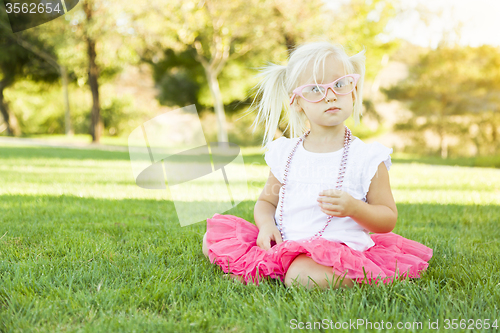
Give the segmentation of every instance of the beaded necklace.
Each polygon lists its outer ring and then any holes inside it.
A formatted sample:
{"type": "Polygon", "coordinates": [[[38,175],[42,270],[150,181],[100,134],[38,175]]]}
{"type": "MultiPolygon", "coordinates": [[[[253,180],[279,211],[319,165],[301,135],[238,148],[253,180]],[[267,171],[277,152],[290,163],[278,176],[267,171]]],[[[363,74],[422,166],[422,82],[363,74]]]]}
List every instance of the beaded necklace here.
{"type": "MultiPolygon", "coordinates": [[[[288,158],[284,173],[282,189],[282,192],[279,217],[279,225],[278,227],[280,231],[283,242],[286,240],[284,236],[283,225],[283,207],[288,173],[291,161],[296,149],[301,142],[309,135],[310,131],[309,130],[301,136],[298,140],[296,144],[290,153],[288,158]]],[[[349,128],[344,125],[345,129],[344,145],[343,152],[337,182],[336,189],[340,190],[342,187],[343,180],[346,167],[348,152],[352,140],[351,137],[351,132],[349,128]]],[[[329,224],[333,216],[329,215],[326,222],[325,226],[312,237],[321,236],[326,228],[329,224]]]]}

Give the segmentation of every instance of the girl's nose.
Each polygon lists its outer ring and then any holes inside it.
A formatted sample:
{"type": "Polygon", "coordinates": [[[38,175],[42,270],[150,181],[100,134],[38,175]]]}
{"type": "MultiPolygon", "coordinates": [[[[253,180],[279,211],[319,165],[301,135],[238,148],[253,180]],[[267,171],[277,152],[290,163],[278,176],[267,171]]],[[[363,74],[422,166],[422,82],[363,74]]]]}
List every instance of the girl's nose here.
{"type": "Polygon", "coordinates": [[[336,94],[335,93],[332,88],[328,88],[326,92],[325,100],[327,101],[334,100],[334,101],[337,100],[336,94]]]}

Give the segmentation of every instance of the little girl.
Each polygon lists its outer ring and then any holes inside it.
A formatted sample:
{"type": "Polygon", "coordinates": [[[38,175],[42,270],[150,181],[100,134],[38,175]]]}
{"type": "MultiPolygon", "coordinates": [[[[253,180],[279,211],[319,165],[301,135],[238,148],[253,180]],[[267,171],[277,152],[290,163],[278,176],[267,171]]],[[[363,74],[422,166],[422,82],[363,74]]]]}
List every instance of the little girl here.
{"type": "Polygon", "coordinates": [[[258,85],[262,97],[259,102],[256,123],[265,124],[266,162],[270,168],[269,178],[254,208],[255,225],[237,216],[216,214],[207,221],[207,231],[203,239],[203,251],[210,261],[220,266],[227,273],[243,282],[257,282],[265,277],[278,278],[288,286],[299,284],[308,288],[349,287],[356,283],[388,283],[399,278],[420,278],[419,273],[427,268],[433,250],[426,246],[393,233],[398,214],[390,186],[388,171],[391,165],[392,150],[377,142],[367,144],[351,134],[344,123],[352,114],[357,126],[361,112],[365,64],[364,51],[350,57],[346,55],[342,47],[325,42],[307,43],[294,49],[286,66],[270,64],[261,72],[264,78],[258,85]],[[283,108],[286,113],[291,138],[281,137],[272,142],[283,108]]]}

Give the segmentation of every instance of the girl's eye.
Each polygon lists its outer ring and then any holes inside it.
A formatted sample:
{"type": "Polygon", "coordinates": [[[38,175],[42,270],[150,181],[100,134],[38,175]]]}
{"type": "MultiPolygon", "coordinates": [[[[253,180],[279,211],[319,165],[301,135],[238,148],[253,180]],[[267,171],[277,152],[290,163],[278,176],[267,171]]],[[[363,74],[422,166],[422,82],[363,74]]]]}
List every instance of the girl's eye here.
{"type": "Polygon", "coordinates": [[[344,87],[346,84],[346,83],[345,79],[341,80],[336,83],[336,86],[340,88],[340,87],[344,87]]]}
{"type": "Polygon", "coordinates": [[[322,92],[322,87],[316,86],[306,86],[308,87],[304,87],[302,91],[304,93],[315,93],[322,92]]]}

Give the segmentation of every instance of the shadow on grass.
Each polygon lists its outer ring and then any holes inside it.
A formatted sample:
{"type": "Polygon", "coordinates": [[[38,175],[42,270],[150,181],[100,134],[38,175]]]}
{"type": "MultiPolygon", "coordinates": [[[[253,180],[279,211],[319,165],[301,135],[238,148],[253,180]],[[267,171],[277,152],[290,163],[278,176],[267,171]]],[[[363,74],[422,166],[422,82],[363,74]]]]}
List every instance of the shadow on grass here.
{"type": "Polygon", "coordinates": [[[81,149],[36,147],[30,147],[0,146],[0,158],[45,158],[87,160],[85,159],[96,160],[130,160],[129,153],[127,152],[106,151],[97,149],[81,149]]]}
{"type": "MultiPolygon", "coordinates": [[[[60,148],[48,147],[0,146],[0,159],[17,158],[23,158],[27,159],[32,158],[44,158],[48,159],[52,158],[57,159],[86,160],[104,160],[108,161],[115,160],[130,160],[130,156],[128,152],[110,151],[106,151],[98,149],[80,149],[60,148]]],[[[243,155],[244,163],[249,164],[256,163],[265,165],[265,163],[263,155],[256,155],[243,155]]]]}

